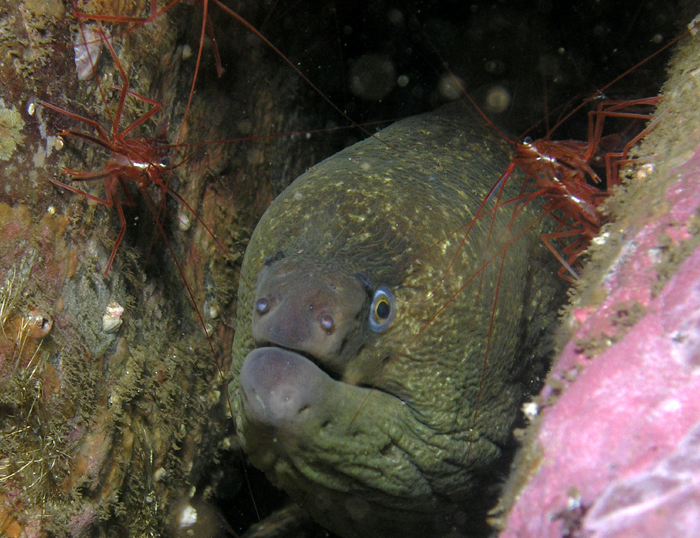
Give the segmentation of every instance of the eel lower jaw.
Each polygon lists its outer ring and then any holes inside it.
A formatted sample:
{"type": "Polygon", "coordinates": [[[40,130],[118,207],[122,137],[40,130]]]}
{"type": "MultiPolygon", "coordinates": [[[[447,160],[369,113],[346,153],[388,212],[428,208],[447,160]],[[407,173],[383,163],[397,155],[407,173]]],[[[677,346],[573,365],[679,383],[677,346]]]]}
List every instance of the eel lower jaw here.
{"type": "Polygon", "coordinates": [[[315,359],[297,351],[275,346],[263,346],[255,349],[249,353],[243,363],[239,380],[244,412],[248,421],[259,426],[268,427],[282,431],[293,432],[315,420],[337,404],[335,400],[341,392],[352,391],[367,391],[380,389],[345,383],[337,373],[329,372],[320,366],[315,359]]]}
{"type": "Polygon", "coordinates": [[[242,392],[245,413],[248,420],[256,424],[282,430],[293,428],[294,423],[298,422],[305,411],[318,407],[329,393],[334,392],[334,385],[340,382],[317,365],[315,361],[296,351],[274,346],[257,347],[249,353],[243,363],[240,376],[240,388],[242,392]]]}

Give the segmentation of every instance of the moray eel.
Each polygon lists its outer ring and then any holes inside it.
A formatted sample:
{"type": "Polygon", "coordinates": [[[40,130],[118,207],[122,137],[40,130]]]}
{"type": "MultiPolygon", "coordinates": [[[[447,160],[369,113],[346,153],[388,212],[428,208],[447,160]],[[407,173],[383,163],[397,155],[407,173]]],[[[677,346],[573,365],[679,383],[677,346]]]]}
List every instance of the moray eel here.
{"type": "Polygon", "coordinates": [[[343,537],[418,537],[484,529],[485,513],[503,476],[513,444],[512,433],[523,398],[537,376],[541,376],[547,338],[543,336],[554,318],[564,287],[555,275],[557,263],[540,241],[544,220],[535,201],[516,211],[517,203],[501,204],[517,196],[523,182],[510,177],[501,196],[495,194],[475,220],[480,205],[509,163],[507,153],[457,104],[429,114],[406,119],[316,165],[291,184],[269,207],[253,234],[242,267],[230,392],[238,439],[253,464],[311,513],[318,522],[343,537]],[[499,211],[486,211],[500,203],[499,211]]]}

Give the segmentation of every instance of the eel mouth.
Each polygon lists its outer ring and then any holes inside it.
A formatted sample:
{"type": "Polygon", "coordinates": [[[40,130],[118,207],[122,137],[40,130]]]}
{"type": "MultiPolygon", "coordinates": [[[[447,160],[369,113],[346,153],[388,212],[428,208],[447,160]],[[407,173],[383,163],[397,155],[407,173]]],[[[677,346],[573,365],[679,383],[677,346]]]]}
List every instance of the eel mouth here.
{"type": "Polygon", "coordinates": [[[297,355],[309,361],[336,382],[344,382],[343,379],[342,374],[334,370],[320,358],[312,353],[307,351],[273,343],[274,342],[265,342],[256,346],[256,350],[261,349],[267,349],[265,350],[275,349],[297,355]]]}

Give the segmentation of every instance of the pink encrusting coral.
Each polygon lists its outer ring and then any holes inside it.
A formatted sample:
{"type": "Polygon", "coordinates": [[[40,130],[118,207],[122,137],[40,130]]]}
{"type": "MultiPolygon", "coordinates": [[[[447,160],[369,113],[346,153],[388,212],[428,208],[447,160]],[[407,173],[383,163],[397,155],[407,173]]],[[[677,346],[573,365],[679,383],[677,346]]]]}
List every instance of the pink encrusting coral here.
{"type": "Polygon", "coordinates": [[[612,483],[603,494],[586,516],[585,528],[594,532],[596,538],[612,537],[629,537],[652,536],[660,538],[666,536],[700,536],[700,515],[698,509],[700,505],[700,424],[683,439],[676,450],[649,471],[612,483]]]}
{"type": "MultiPolygon", "coordinates": [[[[659,198],[633,201],[627,218],[612,228],[622,235],[618,254],[611,256],[601,278],[585,293],[594,298],[571,314],[580,325],[561,354],[541,398],[545,402],[531,448],[538,458],[529,480],[514,503],[501,537],[580,537],[595,538],[700,536],[700,464],[697,457],[700,441],[700,248],[697,241],[697,216],[700,209],[700,148],[679,150],[646,181],[661,181],[666,191],[659,198]]],[[[676,140],[677,149],[698,136],[692,131],[676,140]]]]}
{"type": "MultiPolygon", "coordinates": [[[[524,491],[510,516],[508,530],[503,536],[520,536],[557,537],[566,535],[568,522],[565,511],[591,507],[591,515],[601,512],[598,503],[607,504],[603,491],[617,488],[634,477],[643,485],[652,483],[651,476],[656,474],[655,463],[670,456],[692,428],[700,423],[700,359],[698,351],[700,340],[700,249],[687,260],[662,293],[650,303],[647,314],[623,339],[593,361],[552,407],[544,410],[537,440],[543,449],[541,466],[524,491]]],[[[601,518],[592,518],[591,526],[602,536],[624,536],[628,534],[610,534],[601,518]]],[[[581,359],[573,342],[561,357],[570,364],[581,359]]],[[[664,519],[667,524],[676,519],[672,510],[664,519]]],[[[653,511],[629,515],[658,517],[653,511]]],[[[697,482],[700,469],[696,468],[693,480],[697,482]]],[[[700,508],[695,504],[695,515],[700,518],[700,508]]],[[[640,523],[630,519],[630,525],[640,523]]],[[[644,497],[640,502],[650,502],[644,497]]]]}

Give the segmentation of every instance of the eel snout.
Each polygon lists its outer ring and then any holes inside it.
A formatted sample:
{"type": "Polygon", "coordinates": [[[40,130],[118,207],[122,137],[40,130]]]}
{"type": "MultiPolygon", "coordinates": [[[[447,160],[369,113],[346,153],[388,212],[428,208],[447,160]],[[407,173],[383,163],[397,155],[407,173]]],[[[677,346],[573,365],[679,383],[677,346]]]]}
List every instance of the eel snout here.
{"type": "Polygon", "coordinates": [[[243,409],[250,430],[273,439],[284,438],[287,443],[295,444],[293,440],[318,431],[330,420],[328,400],[336,392],[349,360],[360,346],[358,338],[362,333],[369,301],[368,293],[359,278],[325,269],[310,268],[286,258],[265,267],[261,273],[253,301],[252,334],[257,348],[248,353],[242,365],[240,380],[243,409]]]}
{"type": "Polygon", "coordinates": [[[354,350],[347,345],[362,328],[368,295],[361,282],[356,278],[339,273],[327,272],[321,273],[294,267],[284,267],[284,261],[279,265],[265,268],[260,276],[253,305],[252,335],[258,347],[272,345],[296,351],[303,355],[312,357],[322,368],[342,376],[345,366],[345,357],[354,350]]]}

